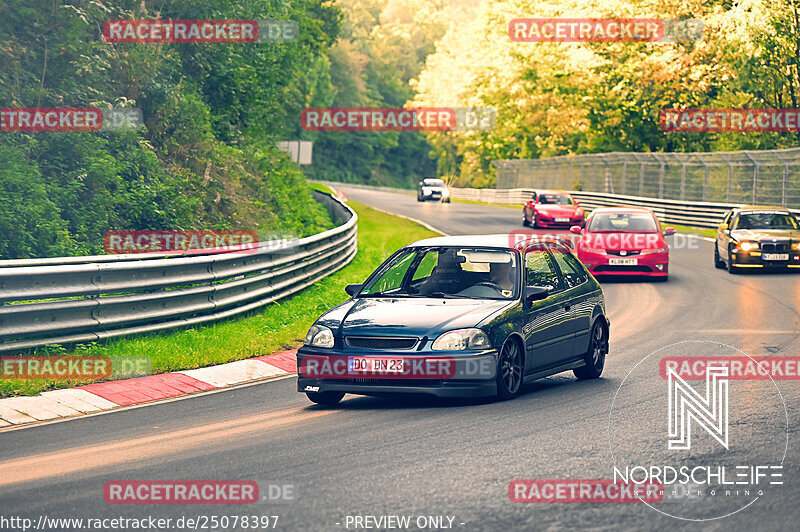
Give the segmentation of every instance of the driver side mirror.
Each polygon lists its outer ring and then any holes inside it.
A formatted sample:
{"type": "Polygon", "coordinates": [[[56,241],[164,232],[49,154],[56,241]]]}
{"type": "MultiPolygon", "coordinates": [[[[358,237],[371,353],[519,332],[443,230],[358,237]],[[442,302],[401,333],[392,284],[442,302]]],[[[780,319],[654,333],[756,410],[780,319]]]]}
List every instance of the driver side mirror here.
{"type": "Polygon", "coordinates": [[[541,286],[526,286],[524,294],[525,296],[525,301],[529,303],[547,298],[550,292],[549,288],[541,286]]]}
{"type": "Polygon", "coordinates": [[[676,232],[676,230],[672,227],[668,227],[664,229],[664,236],[673,236],[676,232]]]}
{"type": "Polygon", "coordinates": [[[574,234],[580,234],[582,233],[582,229],[579,225],[575,225],[570,227],[570,232],[574,234]]]}
{"type": "Polygon", "coordinates": [[[346,293],[351,296],[358,294],[361,290],[363,286],[363,284],[350,284],[345,287],[345,289],[346,293]]]}
{"type": "Polygon", "coordinates": [[[724,223],[723,223],[719,225],[718,228],[721,231],[725,231],[729,228],[728,224],[724,223]]]}

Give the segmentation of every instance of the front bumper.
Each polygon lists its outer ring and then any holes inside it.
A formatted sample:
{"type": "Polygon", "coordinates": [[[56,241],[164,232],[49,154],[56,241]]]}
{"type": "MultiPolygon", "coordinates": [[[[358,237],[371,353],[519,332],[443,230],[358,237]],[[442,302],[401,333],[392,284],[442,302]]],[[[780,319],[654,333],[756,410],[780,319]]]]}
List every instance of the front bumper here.
{"type": "Polygon", "coordinates": [[[497,351],[493,349],[474,353],[453,352],[449,355],[439,351],[434,353],[373,351],[345,352],[318,349],[305,346],[297,351],[298,380],[297,378],[297,392],[342,392],[360,395],[382,396],[412,394],[420,394],[438,397],[487,397],[496,395],[496,379],[497,351]],[[338,364],[339,369],[332,372],[321,372],[317,369],[309,371],[312,366],[308,359],[304,364],[303,359],[309,357],[317,361],[326,359],[331,361],[331,368],[335,367],[333,363],[352,357],[384,358],[403,358],[407,367],[415,361],[421,365],[423,361],[448,359],[452,365],[443,373],[432,372],[425,374],[391,375],[387,374],[379,376],[353,373],[346,369],[346,362],[338,364]]]}
{"type": "Polygon", "coordinates": [[[578,257],[594,276],[631,276],[664,277],[668,276],[669,253],[656,253],[643,255],[639,254],[625,256],[591,253],[579,249],[578,257]],[[611,259],[636,259],[637,263],[633,265],[610,265],[611,259]]]}
{"type": "Polygon", "coordinates": [[[772,261],[764,260],[764,253],[757,250],[747,252],[739,250],[731,252],[732,265],[742,268],[763,269],[800,269],[800,252],[793,250],[788,251],[788,260],[776,261],[772,261]]]}
{"type": "Polygon", "coordinates": [[[555,221],[554,218],[550,217],[535,216],[535,222],[538,227],[545,228],[569,228],[575,225],[582,227],[584,227],[585,222],[584,218],[571,219],[567,222],[559,221],[555,221]]]}

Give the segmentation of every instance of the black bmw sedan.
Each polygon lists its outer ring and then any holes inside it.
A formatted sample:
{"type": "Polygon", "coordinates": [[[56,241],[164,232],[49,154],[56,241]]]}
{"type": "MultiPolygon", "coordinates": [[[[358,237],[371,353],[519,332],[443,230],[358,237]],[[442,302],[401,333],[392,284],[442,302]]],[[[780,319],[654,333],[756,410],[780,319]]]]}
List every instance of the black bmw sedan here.
{"type": "Polygon", "coordinates": [[[442,397],[491,396],[506,399],[516,396],[524,383],[571,369],[579,380],[600,377],[608,350],[609,329],[602,288],[563,242],[546,239],[515,242],[507,235],[435,237],[407,245],[388,258],[363,284],[348,285],[347,292],[353,297],[322,315],[309,330],[303,346],[298,351],[298,391],[306,393],[311,401],[321,404],[336,404],[347,393],[377,396],[410,393],[442,397]]]}

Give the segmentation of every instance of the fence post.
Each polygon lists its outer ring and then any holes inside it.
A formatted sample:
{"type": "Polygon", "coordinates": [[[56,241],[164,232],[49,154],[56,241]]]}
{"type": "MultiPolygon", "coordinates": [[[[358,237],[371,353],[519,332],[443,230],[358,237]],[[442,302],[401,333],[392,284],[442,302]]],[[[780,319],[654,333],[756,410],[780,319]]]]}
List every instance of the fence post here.
{"type": "Polygon", "coordinates": [[[622,176],[621,185],[621,192],[622,196],[627,194],[626,188],[627,176],[627,162],[626,160],[623,164],[622,176]]]}
{"type": "Polygon", "coordinates": [[[686,172],[686,166],[685,162],[683,163],[682,164],[681,176],[680,193],[680,198],[681,200],[685,200],[685,194],[686,172]]]}
{"type": "Polygon", "coordinates": [[[729,175],[727,191],[727,202],[730,203],[731,201],[732,187],[733,171],[733,167],[729,161],[728,160],[729,171],[729,175]]]}
{"type": "Polygon", "coordinates": [[[709,170],[708,166],[707,166],[704,161],[704,175],[703,192],[702,199],[703,201],[707,201],[707,191],[709,180],[709,170]]]}
{"type": "Polygon", "coordinates": [[[782,179],[782,198],[781,207],[788,207],[787,201],[786,194],[786,183],[787,181],[789,168],[787,163],[784,168],[782,179]]]}
{"type": "Polygon", "coordinates": [[[644,195],[644,170],[645,166],[643,162],[640,162],[640,163],[639,195],[640,197],[644,195]]]}

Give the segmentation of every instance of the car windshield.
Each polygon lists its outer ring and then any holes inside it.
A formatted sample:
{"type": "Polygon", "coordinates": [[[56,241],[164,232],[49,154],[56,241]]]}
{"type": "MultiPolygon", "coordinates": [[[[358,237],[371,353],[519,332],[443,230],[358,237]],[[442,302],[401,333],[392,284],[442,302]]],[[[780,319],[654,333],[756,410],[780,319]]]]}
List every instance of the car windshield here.
{"type": "Polygon", "coordinates": [[[425,179],[422,183],[426,186],[443,186],[444,182],[440,179],[425,179]]]}
{"type": "Polygon", "coordinates": [[[375,297],[379,296],[406,297],[492,299],[514,299],[518,291],[518,276],[517,255],[510,251],[488,248],[458,247],[406,248],[398,253],[375,273],[360,292],[359,297],[375,297]]]}
{"type": "Polygon", "coordinates": [[[569,195],[559,194],[541,194],[538,200],[540,204],[551,204],[566,205],[570,205],[574,204],[573,200],[569,195]]]}
{"type": "Polygon", "coordinates": [[[658,230],[656,222],[653,216],[648,213],[612,213],[595,213],[590,222],[587,231],[596,232],[604,231],[609,232],[623,231],[640,232],[654,232],[658,230]]]}
{"type": "Polygon", "coordinates": [[[753,213],[740,215],[736,224],[735,229],[749,229],[753,230],[766,229],[797,229],[798,225],[796,220],[792,215],[785,213],[765,212],[763,213],[753,213]]]}

